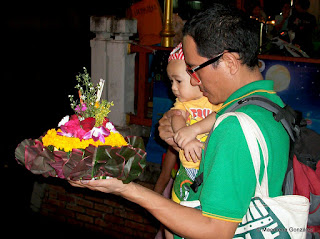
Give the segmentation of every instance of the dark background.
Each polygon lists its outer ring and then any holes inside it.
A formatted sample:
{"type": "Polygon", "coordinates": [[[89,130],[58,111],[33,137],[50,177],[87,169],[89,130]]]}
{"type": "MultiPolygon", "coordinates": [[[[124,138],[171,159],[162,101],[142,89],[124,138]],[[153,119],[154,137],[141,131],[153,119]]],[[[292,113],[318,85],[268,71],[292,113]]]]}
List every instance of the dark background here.
{"type": "Polygon", "coordinates": [[[5,27],[2,36],[3,42],[5,67],[2,76],[2,103],[5,120],[9,120],[12,126],[12,120],[18,120],[14,127],[14,136],[18,141],[27,137],[36,137],[50,127],[55,127],[57,123],[69,110],[69,101],[67,95],[71,93],[74,94],[75,76],[86,66],[90,72],[90,41],[94,36],[89,29],[89,20],[91,15],[98,15],[119,14],[125,10],[119,6],[110,6],[106,0],[103,4],[99,3],[92,7],[85,5],[66,6],[62,4],[54,3],[42,6],[28,4],[3,8],[5,27]]]}
{"type": "Polygon", "coordinates": [[[69,103],[68,94],[77,94],[73,87],[76,83],[75,76],[86,67],[90,73],[90,40],[94,37],[89,28],[89,20],[91,15],[112,15],[125,16],[125,11],[128,1],[111,1],[107,1],[76,3],[67,5],[61,2],[47,1],[43,4],[27,2],[23,4],[16,2],[12,2],[1,7],[3,26],[1,35],[2,41],[2,61],[5,65],[1,67],[1,100],[0,104],[2,122],[0,172],[2,176],[0,210],[4,223],[0,226],[3,237],[17,238],[21,236],[27,236],[34,238],[69,238],[73,236],[77,238],[83,238],[88,236],[86,231],[56,222],[32,212],[29,207],[34,180],[46,180],[40,176],[33,175],[16,162],[14,156],[15,147],[25,138],[37,138],[49,129],[56,127],[62,117],[72,113],[69,103]]]}

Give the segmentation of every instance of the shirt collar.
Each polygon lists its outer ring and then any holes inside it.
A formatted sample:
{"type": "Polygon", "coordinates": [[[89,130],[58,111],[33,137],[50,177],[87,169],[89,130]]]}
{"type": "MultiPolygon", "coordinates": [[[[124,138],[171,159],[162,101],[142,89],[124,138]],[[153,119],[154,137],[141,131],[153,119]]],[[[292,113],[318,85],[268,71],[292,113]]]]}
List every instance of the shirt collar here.
{"type": "Polygon", "coordinates": [[[216,112],[219,114],[223,114],[226,109],[230,107],[233,103],[234,102],[243,98],[250,95],[255,94],[264,93],[275,94],[277,93],[273,90],[274,84],[274,82],[270,80],[258,80],[260,81],[255,81],[248,84],[242,87],[229,96],[229,98],[224,102],[219,111],[216,112]]]}

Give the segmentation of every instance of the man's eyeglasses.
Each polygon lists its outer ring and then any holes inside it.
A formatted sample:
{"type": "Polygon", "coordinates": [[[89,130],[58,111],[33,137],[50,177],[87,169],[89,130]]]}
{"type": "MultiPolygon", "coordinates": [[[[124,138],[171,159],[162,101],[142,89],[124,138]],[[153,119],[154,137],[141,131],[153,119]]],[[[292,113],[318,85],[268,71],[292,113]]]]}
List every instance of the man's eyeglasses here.
{"type": "Polygon", "coordinates": [[[211,64],[212,64],[220,59],[225,52],[223,52],[219,54],[213,58],[208,60],[208,61],[205,62],[200,65],[196,66],[197,67],[191,68],[191,67],[187,65],[186,72],[187,70],[187,73],[199,83],[201,82],[199,78],[196,73],[196,71],[197,71],[211,64]]]}

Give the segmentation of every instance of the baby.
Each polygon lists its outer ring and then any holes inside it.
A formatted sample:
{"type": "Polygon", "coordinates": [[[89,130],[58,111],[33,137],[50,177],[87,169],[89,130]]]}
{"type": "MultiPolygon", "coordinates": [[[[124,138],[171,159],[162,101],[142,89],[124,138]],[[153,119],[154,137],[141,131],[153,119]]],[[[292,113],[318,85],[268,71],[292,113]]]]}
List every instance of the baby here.
{"type": "Polygon", "coordinates": [[[216,114],[213,112],[219,109],[222,105],[215,105],[211,104],[201,91],[199,87],[191,85],[189,75],[186,71],[186,66],[182,49],[182,44],[180,43],[171,53],[168,60],[167,73],[172,85],[172,92],[176,97],[176,101],[172,109],[180,110],[182,115],[176,115],[172,117],[172,127],[175,134],[174,138],[179,147],[180,147],[179,156],[181,162],[180,167],[175,180],[172,191],[172,200],[178,203],[187,199],[189,193],[189,189],[194,180],[199,168],[202,150],[205,140],[215,121],[216,114]]]}

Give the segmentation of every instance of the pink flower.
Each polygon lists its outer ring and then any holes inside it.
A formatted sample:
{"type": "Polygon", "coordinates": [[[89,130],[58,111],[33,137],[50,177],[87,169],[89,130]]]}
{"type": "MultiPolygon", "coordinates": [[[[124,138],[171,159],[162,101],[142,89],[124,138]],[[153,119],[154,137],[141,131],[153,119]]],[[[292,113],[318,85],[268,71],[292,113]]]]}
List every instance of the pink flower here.
{"type": "Polygon", "coordinates": [[[76,115],[72,115],[70,120],[60,127],[60,128],[62,131],[62,132],[57,134],[69,137],[76,137],[82,139],[83,137],[86,133],[86,131],[81,128],[80,122],[77,116],[76,115]]]}
{"type": "Polygon", "coordinates": [[[82,104],[78,105],[77,105],[75,109],[76,112],[80,114],[85,111],[86,111],[87,108],[85,103],[82,104]]]}

